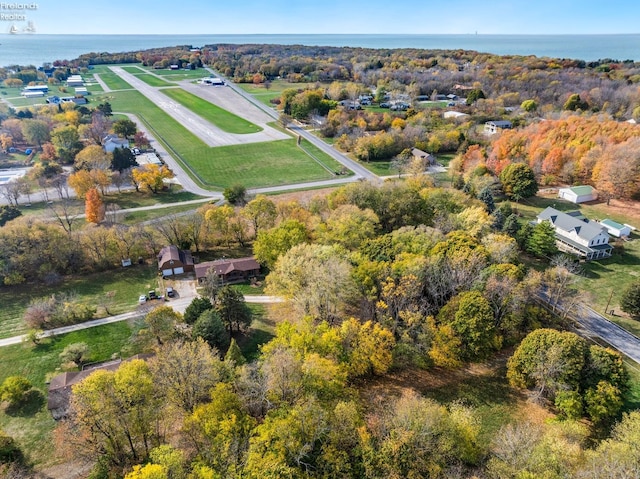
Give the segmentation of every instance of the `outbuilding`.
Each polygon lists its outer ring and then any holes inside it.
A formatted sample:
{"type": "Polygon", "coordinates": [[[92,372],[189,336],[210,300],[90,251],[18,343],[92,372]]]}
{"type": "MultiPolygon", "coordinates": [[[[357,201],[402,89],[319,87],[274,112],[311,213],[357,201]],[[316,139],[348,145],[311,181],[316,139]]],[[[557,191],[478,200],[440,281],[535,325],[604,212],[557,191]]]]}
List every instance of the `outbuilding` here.
{"type": "Polygon", "coordinates": [[[631,227],[628,225],[624,225],[616,222],[610,219],[604,219],[599,223],[604,226],[609,234],[615,237],[626,237],[630,236],[631,232],[631,227]]]}
{"type": "Polygon", "coordinates": [[[194,271],[194,262],[190,251],[186,250],[180,250],[174,245],[170,245],[162,248],[158,255],[158,271],[164,276],[172,276],[194,271]]]}
{"type": "Polygon", "coordinates": [[[594,188],[588,185],[583,185],[566,188],[560,188],[558,192],[558,197],[566,200],[576,204],[596,200],[598,195],[594,188]]]}

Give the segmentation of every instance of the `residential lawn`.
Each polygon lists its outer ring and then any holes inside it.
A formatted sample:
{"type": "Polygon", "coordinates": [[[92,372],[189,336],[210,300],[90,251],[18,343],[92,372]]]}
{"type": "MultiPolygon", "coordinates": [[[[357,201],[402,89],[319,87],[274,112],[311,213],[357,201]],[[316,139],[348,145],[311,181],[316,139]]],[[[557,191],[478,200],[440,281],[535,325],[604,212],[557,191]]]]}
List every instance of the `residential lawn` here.
{"type": "Polygon", "coordinates": [[[28,459],[38,465],[56,463],[52,433],[56,425],[47,408],[47,387],[45,383],[50,377],[62,372],[59,355],[66,346],[73,343],[84,342],[88,344],[91,362],[108,360],[128,345],[132,327],[126,322],[120,322],[45,339],[37,346],[22,344],[0,348],[0,382],[10,375],[22,375],[28,377],[35,389],[28,395],[28,402],[18,410],[6,410],[0,414],[0,428],[15,439],[23,450],[28,452],[28,459]]]}
{"type": "Polygon", "coordinates": [[[623,408],[623,412],[629,412],[635,410],[640,409],[640,365],[631,360],[625,359],[625,364],[629,373],[630,379],[629,386],[629,390],[625,398],[625,402],[623,408]]]}
{"type": "Polygon", "coordinates": [[[454,153],[439,153],[435,155],[436,157],[436,161],[440,163],[444,166],[447,167],[451,161],[452,160],[457,156],[457,153],[453,152],[454,153]]]}
{"type": "Polygon", "coordinates": [[[379,176],[391,176],[399,174],[396,170],[390,168],[391,164],[391,160],[383,160],[381,161],[376,161],[366,162],[358,161],[359,163],[370,171],[379,176]]]}
{"type": "Polygon", "coordinates": [[[448,103],[447,101],[419,101],[421,102],[416,102],[414,106],[418,109],[437,109],[446,108],[448,103]]]}
{"type": "Polygon", "coordinates": [[[229,133],[240,134],[247,134],[262,131],[262,128],[242,118],[207,101],[182,89],[162,89],[162,93],[168,96],[211,123],[215,125],[222,130],[229,133]]]}
{"type": "Polygon", "coordinates": [[[100,78],[111,90],[119,90],[134,89],[131,85],[115,73],[109,70],[98,74],[100,78]]]}
{"type": "Polygon", "coordinates": [[[275,335],[275,323],[267,317],[267,313],[266,306],[261,304],[255,304],[247,303],[253,314],[253,319],[251,327],[248,333],[236,339],[241,350],[246,360],[251,361],[258,359],[260,352],[260,346],[271,340],[275,335]]]}
{"type": "Polygon", "coordinates": [[[264,281],[264,277],[261,277],[257,284],[252,284],[248,281],[238,284],[233,285],[233,288],[240,292],[244,295],[263,295],[265,286],[264,281]]]}
{"type": "MultiPolygon", "coordinates": [[[[70,278],[65,278],[62,284],[51,286],[38,284],[20,285],[12,287],[3,286],[0,290],[0,338],[6,338],[26,333],[28,328],[22,319],[31,299],[49,296],[55,293],[66,292],[75,292],[83,302],[96,306],[102,304],[106,292],[115,291],[113,301],[109,306],[109,312],[114,315],[133,310],[136,306],[139,295],[158,286],[158,276],[155,264],[143,265],[135,265],[128,268],[118,268],[113,270],[70,278]]],[[[98,310],[98,316],[105,316],[105,311],[101,306],[98,310]]]]}

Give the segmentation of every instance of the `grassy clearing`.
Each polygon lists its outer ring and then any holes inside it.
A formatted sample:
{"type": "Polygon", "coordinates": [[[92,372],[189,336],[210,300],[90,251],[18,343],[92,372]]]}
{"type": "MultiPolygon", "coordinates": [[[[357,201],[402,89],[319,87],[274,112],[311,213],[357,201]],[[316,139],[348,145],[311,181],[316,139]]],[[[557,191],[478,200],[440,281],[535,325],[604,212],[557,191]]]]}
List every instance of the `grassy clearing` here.
{"type": "Polygon", "coordinates": [[[53,375],[62,372],[59,355],[66,346],[73,343],[84,342],[90,347],[90,361],[103,361],[111,358],[114,353],[119,353],[129,342],[132,327],[126,322],[121,322],[45,339],[39,346],[16,345],[0,348],[0,363],[12,366],[0,368],[0,382],[10,375],[24,375],[31,381],[35,389],[29,396],[29,402],[18,410],[0,413],[0,428],[16,439],[22,449],[29,452],[29,459],[37,465],[49,464],[55,461],[52,433],[56,424],[46,407],[46,380],[48,375],[53,375]]]}
{"type": "Polygon", "coordinates": [[[189,211],[194,211],[201,205],[193,205],[170,206],[165,208],[151,210],[137,211],[129,212],[125,211],[118,215],[118,219],[117,222],[132,225],[165,217],[169,215],[181,213],[189,211]]]}
{"type": "Polygon", "coordinates": [[[250,284],[248,281],[243,283],[233,285],[233,288],[240,292],[244,295],[263,295],[265,286],[264,281],[264,277],[261,277],[258,283],[254,285],[250,284]]]}
{"type": "Polygon", "coordinates": [[[242,118],[207,101],[182,89],[166,89],[161,92],[181,104],[206,120],[212,123],[225,132],[237,134],[247,134],[262,131],[262,128],[242,118]]]}
{"type": "Polygon", "coordinates": [[[260,346],[271,340],[275,335],[275,323],[268,318],[267,311],[265,305],[257,304],[248,304],[253,314],[253,320],[250,330],[248,334],[237,339],[240,348],[245,358],[249,361],[256,360],[259,356],[260,350],[260,346]]]}
{"type": "Polygon", "coordinates": [[[272,99],[279,98],[284,90],[289,89],[296,89],[303,90],[314,87],[315,83],[291,83],[281,80],[275,80],[270,83],[268,89],[264,84],[256,85],[249,83],[238,83],[236,85],[248,93],[252,95],[258,100],[268,106],[272,107],[276,106],[271,101],[272,99]]]}
{"type": "MultiPolygon", "coordinates": [[[[141,266],[137,265],[127,268],[123,268],[65,280],[63,284],[54,286],[49,286],[34,284],[0,288],[0,302],[3,306],[0,310],[0,338],[10,337],[26,333],[28,328],[22,319],[31,299],[49,296],[55,293],[68,292],[75,292],[82,301],[95,306],[100,305],[103,301],[107,292],[116,291],[112,302],[109,306],[109,313],[118,314],[134,309],[137,304],[138,295],[158,286],[158,277],[155,264],[141,266]]],[[[99,308],[98,314],[105,315],[103,308],[99,308]]]]}
{"type": "MultiPolygon", "coordinates": [[[[318,164],[296,145],[296,139],[228,146],[211,149],[209,157],[199,164],[193,165],[210,184],[217,183],[220,187],[236,184],[243,184],[246,188],[251,188],[268,185],[278,185],[330,179],[334,176],[318,164]]],[[[323,153],[322,162],[326,164],[330,164],[335,161],[323,153]]]]}
{"type": "Polygon", "coordinates": [[[100,79],[112,90],[121,90],[132,89],[133,87],[127,82],[115,73],[111,71],[106,71],[99,74],[100,79]]]}
{"type": "Polygon", "coordinates": [[[169,81],[178,81],[190,79],[197,79],[207,77],[211,74],[205,69],[187,70],[156,69],[150,67],[146,67],[142,65],[138,65],[138,68],[144,71],[151,72],[156,75],[164,77],[169,81]]]}
{"type": "Polygon", "coordinates": [[[135,75],[142,74],[146,72],[147,71],[137,66],[122,66],[121,68],[128,73],[134,74],[135,75]]]}
{"type": "Polygon", "coordinates": [[[149,85],[153,87],[166,87],[175,86],[175,83],[170,83],[162,79],[150,74],[143,74],[145,73],[136,75],[137,78],[143,81],[149,85]]]}

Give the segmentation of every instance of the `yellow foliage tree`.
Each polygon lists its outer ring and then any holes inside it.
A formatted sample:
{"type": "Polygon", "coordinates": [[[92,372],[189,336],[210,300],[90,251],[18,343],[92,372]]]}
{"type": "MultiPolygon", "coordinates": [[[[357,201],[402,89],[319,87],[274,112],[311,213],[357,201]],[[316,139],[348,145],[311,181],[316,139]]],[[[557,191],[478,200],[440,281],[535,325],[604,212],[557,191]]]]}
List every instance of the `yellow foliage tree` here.
{"type": "Polygon", "coordinates": [[[132,173],[133,181],[140,185],[142,187],[146,187],[155,194],[162,189],[164,180],[173,178],[175,176],[171,169],[169,169],[166,165],[160,166],[153,164],[147,164],[133,170],[132,173]]]}

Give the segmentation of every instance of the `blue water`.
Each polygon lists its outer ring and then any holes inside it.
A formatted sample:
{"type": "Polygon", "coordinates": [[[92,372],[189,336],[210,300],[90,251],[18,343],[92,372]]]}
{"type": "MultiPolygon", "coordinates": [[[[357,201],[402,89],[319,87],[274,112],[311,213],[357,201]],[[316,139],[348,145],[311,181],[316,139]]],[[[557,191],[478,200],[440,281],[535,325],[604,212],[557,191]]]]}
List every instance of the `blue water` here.
{"type": "Polygon", "coordinates": [[[73,35],[51,35],[35,34],[9,35],[0,35],[0,65],[31,64],[38,66],[45,62],[76,58],[83,53],[94,52],[123,52],[149,48],[182,45],[202,46],[206,44],[224,43],[293,44],[382,48],[464,49],[503,55],[534,55],[540,57],[569,58],[589,61],[607,58],[622,60],[640,60],[640,34],[616,35],[375,35],[367,34],[321,35],[317,34],[277,35],[73,35]]]}

